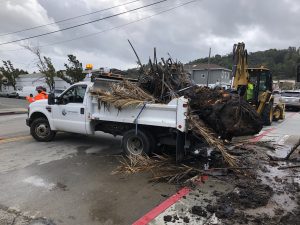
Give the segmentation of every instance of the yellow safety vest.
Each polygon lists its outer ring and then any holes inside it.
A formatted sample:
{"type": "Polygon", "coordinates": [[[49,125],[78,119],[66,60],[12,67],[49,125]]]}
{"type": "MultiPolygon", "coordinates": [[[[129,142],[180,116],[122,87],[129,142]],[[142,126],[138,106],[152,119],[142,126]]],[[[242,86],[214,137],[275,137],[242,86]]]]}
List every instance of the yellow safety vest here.
{"type": "Polygon", "coordinates": [[[247,99],[248,100],[249,100],[253,99],[254,85],[252,83],[248,83],[247,90],[247,97],[246,95],[247,99]]]}

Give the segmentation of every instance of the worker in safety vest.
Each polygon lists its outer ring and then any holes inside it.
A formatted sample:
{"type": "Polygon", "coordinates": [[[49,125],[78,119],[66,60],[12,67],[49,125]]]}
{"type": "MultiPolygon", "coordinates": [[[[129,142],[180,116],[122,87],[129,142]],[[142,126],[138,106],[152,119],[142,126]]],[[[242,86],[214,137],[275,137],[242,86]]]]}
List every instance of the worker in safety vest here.
{"type": "Polygon", "coordinates": [[[30,103],[37,101],[37,100],[48,99],[48,95],[45,91],[45,88],[41,87],[37,88],[37,90],[38,93],[34,98],[31,93],[31,95],[26,97],[27,101],[30,103]]]}
{"type": "Polygon", "coordinates": [[[250,82],[249,82],[247,86],[246,97],[247,101],[248,101],[253,99],[254,91],[254,84],[250,82]]]}

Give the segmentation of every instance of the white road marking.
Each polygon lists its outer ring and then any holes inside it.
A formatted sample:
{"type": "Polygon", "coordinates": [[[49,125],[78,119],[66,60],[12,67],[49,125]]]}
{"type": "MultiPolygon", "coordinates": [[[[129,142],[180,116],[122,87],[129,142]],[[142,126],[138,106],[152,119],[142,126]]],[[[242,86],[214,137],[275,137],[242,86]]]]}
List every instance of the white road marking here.
{"type": "Polygon", "coordinates": [[[285,135],[279,139],[277,143],[279,145],[284,145],[286,141],[290,136],[291,135],[285,135]]]}

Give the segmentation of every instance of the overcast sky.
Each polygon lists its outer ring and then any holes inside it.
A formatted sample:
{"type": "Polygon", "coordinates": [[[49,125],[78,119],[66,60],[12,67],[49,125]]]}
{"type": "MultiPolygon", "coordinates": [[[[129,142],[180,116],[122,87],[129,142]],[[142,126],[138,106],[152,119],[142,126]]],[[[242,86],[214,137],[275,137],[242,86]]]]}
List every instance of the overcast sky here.
{"type": "MultiPolygon", "coordinates": [[[[192,3],[138,22],[131,23],[189,1],[190,0],[167,0],[166,2],[116,17],[101,21],[77,28],[17,43],[5,45],[0,45],[0,60],[10,60],[17,66],[30,71],[36,70],[34,56],[20,46],[22,45],[41,46],[42,54],[51,57],[56,69],[62,69],[68,54],[74,54],[83,64],[92,63],[94,68],[105,67],[123,69],[136,66],[136,59],[126,39],[131,40],[143,62],[147,62],[148,58],[153,55],[153,47],[157,47],[158,57],[167,57],[167,53],[171,53],[172,57],[184,62],[207,56],[209,47],[212,47],[212,55],[219,54],[223,55],[231,52],[233,44],[239,41],[244,41],[249,52],[274,48],[286,48],[290,46],[300,46],[300,0],[199,0],[192,3]],[[94,34],[98,32],[98,34],[76,40],[68,41],[84,35],[94,34]],[[119,26],[123,27],[110,30],[119,26]]],[[[133,1],[131,0],[0,0],[0,35],[80,15],[133,1]]],[[[122,12],[158,1],[159,0],[142,0],[134,3],[119,7],[103,12],[69,21],[24,32],[4,36],[0,36],[0,43],[6,42],[59,29],[122,12]]]]}

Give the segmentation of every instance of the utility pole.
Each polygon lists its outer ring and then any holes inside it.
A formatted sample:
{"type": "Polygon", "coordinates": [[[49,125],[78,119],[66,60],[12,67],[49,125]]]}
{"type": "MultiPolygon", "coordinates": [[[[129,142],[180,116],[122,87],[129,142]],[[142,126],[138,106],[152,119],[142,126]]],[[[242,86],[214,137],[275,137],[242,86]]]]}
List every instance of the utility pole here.
{"type": "Polygon", "coordinates": [[[208,63],[207,74],[207,82],[206,86],[208,87],[209,86],[209,82],[210,70],[210,64],[211,52],[211,48],[210,46],[209,51],[208,63]]]}

